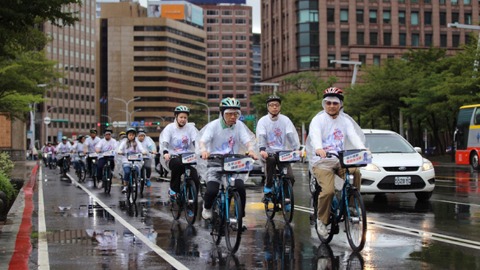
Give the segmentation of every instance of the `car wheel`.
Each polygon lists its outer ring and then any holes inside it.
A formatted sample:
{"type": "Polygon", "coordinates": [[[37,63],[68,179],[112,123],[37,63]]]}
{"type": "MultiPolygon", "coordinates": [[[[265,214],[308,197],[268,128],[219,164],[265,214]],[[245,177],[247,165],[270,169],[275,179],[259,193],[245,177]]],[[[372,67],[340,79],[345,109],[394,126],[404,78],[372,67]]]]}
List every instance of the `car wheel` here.
{"type": "Polygon", "coordinates": [[[415,197],[416,195],[417,200],[425,201],[429,200],[432,195],[433,192],[415,192],[415,197]]]}
{"type": "Polygon", "coordinates": [[[478,171],[480,167],[479,164],[479,158],[477,153],[475,152],[473,153],[472,154],[470,159],[470,163],[472,167],[472,169],[478,171]]]}

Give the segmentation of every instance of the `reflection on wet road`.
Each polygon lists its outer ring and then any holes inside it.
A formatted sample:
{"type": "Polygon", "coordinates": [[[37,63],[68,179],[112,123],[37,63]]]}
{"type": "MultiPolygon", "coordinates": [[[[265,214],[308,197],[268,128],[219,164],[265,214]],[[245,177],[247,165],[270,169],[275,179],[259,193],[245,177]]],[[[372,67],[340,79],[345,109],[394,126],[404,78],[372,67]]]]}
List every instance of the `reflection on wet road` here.
{"type": "Polygon", "coordinates": [[[294,164],[294,173],[297,180],[295,186],[295,212],[292,226],[286,225],[280,213],[269,223],[264,212],[261,190],[258,186],[250,186],[247,190],[247,214],[245,220],[247,230],[242,236],[241,248],[233,255],[228,253],[223,240],[218,247],[213,243],[207,222],[198,219],[193,226],[189,226],[182,215],[178,221],[172,219],[167,193],[169,182],[155,182],[135,204],[128,204],[119,190],[119,182],[114,182],[111,195],[104,195],[100,189],[94,189],[89,181],[79,184],[74,176],[72,181],[61,181],[55,172],[43,169],[47,220],[48,251],[52,268],[69,269],[103,268],[108,269],[183,269],[374,269],[394,266],[400,269],[436,268],[479,269],[480,231],[478,227],[480,220],[480,196],[478,192],[476,174],[452,168],[436,168],[437,174],[444,176],[437,180],[437,187],[429,203],[417,201],[413,194],[389,194],[382,196],[364,195],[369,222],[366,247],[360,254],[352,254],[345,235],[342,230],[329,245],[322,245],[309,221],[311,207],[306,168],[303,164],[294,164]]]}

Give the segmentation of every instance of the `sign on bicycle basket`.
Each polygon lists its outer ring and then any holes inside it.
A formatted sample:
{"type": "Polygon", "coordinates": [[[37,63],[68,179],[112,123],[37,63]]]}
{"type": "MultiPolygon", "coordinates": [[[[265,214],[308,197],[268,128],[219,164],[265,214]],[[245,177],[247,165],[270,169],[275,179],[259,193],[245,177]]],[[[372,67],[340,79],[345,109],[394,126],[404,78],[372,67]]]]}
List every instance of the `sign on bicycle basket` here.
{"type": "Polygon", "coordinates": [[[295,162],[300,160],[300,157],[297,151],[281,151],[278,153],[279,161],[282,162],[295,162]]]}
{"type": "Polygon", "coordinates": [[[137,153],[135,154],[129,154],[127,157],[128,160],[131,161],[142,161],[143,159],[143,157],[141,153],[137,153]]]}
{"type": "Polygon", "coordinates": [[[196,158],[195,153],[186,153],[182,154],[182,163],[185,164],[195,164],[196,162],[196,158]]]}
{"type": "Polygon", "coordinates": [[[343,152],[343,163],[348,166],[365,166],[373,161],[372,160],[371,152],[367,150],[347,150],[343,152]]]}
{"type": "Polygon", "coordinates": [[[249,157],[225,157],[224,159],[223,170],[229,172],[236,172],[238,173],[243,172],[247,172],[253,169],[253,159],[249,157]]]}
{"type": "Polygon", "coordinates": [[[114,156],[115,155],[114,150],[110,150],[103,153],[104,158],[105,157],[114,156]]]}
{"type": "Polygon", "coordinates": [[[90,153],[89,152],[88,157],[93,158],[97,158],[98,156],[98,154],[96,153],[90,153]]]}

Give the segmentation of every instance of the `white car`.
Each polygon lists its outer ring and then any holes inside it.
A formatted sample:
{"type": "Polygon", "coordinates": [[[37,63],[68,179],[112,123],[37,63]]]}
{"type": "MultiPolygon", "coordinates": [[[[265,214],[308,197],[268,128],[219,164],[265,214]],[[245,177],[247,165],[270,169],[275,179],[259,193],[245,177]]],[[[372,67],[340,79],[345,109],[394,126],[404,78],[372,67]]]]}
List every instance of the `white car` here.
{"type": "Polygon", "coordinates": [[[413,146],[396,132],[384,130],[363,129],[366,139],[366,147],[372,152],[372,163],[365,167],[361,167],[362,180],[361,189],[361,193],[369,194],[382,193],[415,193],[418,200],[428,200],[431,196],[435,186],[435,173],[434,168],[431,162],[420,155],[421,149],[413,146]]]}

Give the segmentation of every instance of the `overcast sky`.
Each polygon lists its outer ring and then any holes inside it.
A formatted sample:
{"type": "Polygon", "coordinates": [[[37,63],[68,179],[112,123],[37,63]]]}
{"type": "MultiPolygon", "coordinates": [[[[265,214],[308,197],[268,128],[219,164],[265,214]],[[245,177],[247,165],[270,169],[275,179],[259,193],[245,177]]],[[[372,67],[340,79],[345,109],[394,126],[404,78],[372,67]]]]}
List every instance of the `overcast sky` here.
{"type": "MultiPolygon", "coordinates": [[[[246,0],[247,5],[248,5],[253,7],[253,21],[252,32],[255,33],[259,33],[261,32],[260,23],[260,0],[246,0]]],[[[147,0],[140,0],[141,5],[146,7],[147,5],[147,0]]]]}

